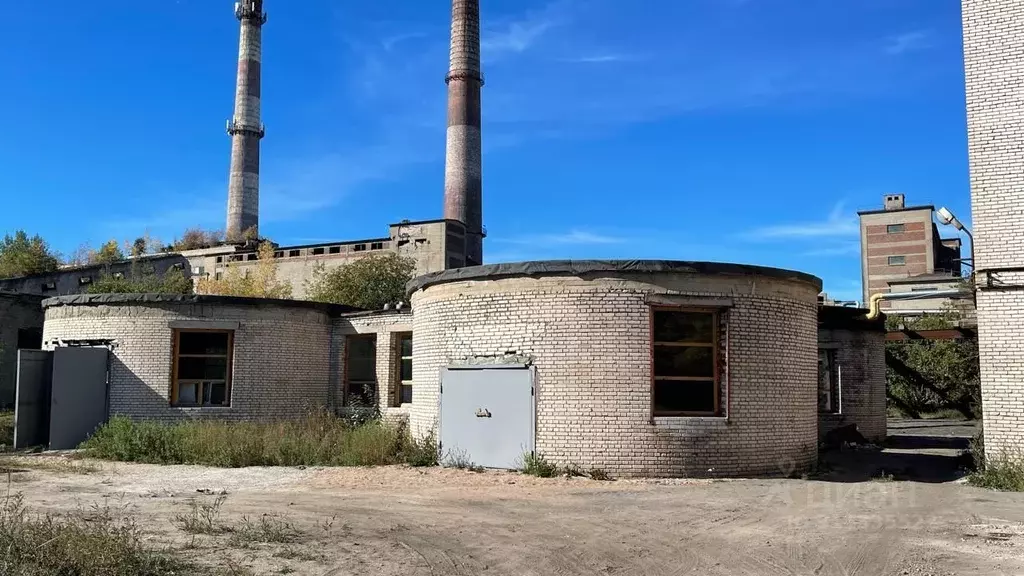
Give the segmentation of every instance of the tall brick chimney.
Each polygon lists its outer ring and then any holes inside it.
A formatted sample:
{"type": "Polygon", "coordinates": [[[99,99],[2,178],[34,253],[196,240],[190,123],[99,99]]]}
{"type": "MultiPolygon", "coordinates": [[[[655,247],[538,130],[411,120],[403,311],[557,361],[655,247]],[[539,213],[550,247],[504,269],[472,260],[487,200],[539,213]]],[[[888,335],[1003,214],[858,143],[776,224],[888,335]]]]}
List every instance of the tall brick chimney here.
{"type": "Polygon", "coordinates": [[[446,79],[448,90],[448,119],[446,156],[444,218],[461,222],[466,226],[466,266],[482,264],[482,241],[484,234],[482,223],[482,153],[481,130],[481,88],[484,82],[481,72],[480,41],[480,0],[452,0],[452,13],[450,67],[446,79]]]}
{"type": "Polygon", "coordinates": [[[235,14],[241,23],[239,55],[234,116],[228,123],[227,132],[232,138],[232,147],[226,231],[227,241],[241,241],[246,234],[257,234],[259,219],[259,188],[260,142],[265,133],[260,114],[262,26],[268,18],[263,11],[263,0],[248,0],[235,3],[235,14]]]}

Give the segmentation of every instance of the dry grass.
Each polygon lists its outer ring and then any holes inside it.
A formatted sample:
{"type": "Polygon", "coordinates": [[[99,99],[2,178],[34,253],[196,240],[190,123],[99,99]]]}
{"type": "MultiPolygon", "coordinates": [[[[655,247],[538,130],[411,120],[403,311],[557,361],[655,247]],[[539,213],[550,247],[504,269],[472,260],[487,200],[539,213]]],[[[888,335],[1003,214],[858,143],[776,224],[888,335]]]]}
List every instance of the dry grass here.
{"type": "Polygon", "coordinates": [[[134,519],[120,511],[107,507],[60,517],[49,515],[32,515],[27,512],[20,494],[4,498],[0,503],[0,574],[15,576],[159,576],[177,574],[200,574],[205,573],[167,554],[156,552],[143,545],[142,534],[134,519]]]}
{"type": "Polygon", "coordinates": [[[436,446],[429,439],[417,442],[410,439],[404,427],[374,420],[355,427],[327,412],[317,411],[297,420],[268,423],[211,421],[193,421],[169,425],[149,422],[134,422],[125,418],[114,418],[81,446],[86,455],[101,459],[160,464],[196,464],[223,467],[271,466],[359,466],[395,464],[407,461],[415,465],[436,465],[436,446]]]}

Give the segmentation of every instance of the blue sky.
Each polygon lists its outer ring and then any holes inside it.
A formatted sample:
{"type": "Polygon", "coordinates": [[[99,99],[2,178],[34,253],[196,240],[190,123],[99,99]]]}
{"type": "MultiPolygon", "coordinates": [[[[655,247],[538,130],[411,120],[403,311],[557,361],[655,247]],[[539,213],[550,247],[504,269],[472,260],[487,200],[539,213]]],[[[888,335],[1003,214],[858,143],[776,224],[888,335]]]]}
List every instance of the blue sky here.
{"type": "MultiPolygon", "coordinates": [[[[947,205],[965,221],[970,221],[959,2],[947,0],[483,0],[484,96],[485,259],[489,262],[549,258],[658,258],[731,261],[793,268],[821,275],[829,293],[855,299],[860,291],[856,210],[880,207],[883,193],[905,192],[909,203],[947,205]]],[[[168,241],[188,226],[223,228],[230,142],[223,129],[233,107],[238,28],[230,0],[104,0],[100,2],[9,2],[0,21],[0,195],[0,232],[24,227],[68,254],[81,245],[150,234],[168,241]]],[[[266,0],[263,112],[268,133],[263,145],[261,231],[279,243],[303,243],[384,236],[391,221],[439,218],[442,204],[449,1],[443,0],[266,0]]]]}

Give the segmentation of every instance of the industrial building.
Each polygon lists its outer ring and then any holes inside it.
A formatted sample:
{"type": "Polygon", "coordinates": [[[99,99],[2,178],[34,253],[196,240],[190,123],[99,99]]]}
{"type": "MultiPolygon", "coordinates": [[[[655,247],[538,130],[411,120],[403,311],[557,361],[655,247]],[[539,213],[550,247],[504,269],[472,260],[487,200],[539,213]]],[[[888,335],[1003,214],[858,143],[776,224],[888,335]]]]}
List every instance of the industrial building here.
{"type": "MultiPolygon", "coordinates": [[[[882,293],[955,288],[962,281],[961,242],[960,238],[942,238],[934,221],[935,209],[932,205],[906,206],[904,194],[885,195],[882,209],[859,211],[860,225],[861,261],[863,293],[863,302],[868,303],[873,295],[882,293]]],[[[880,304],[887,312],[904,315],[942,312],[949,302],[949,298],[937,298],[925,300],[884,301],[880,304]]]]}
{"type": "Polygon", "coordinates": [[[558,462],[601,468],[617,476],[731,476],[793,473],[815,464],[819,437],[837,426],[855,424],[871,440],[885,437],[884,333],[858,309],[817,306],[820,279],[799,272],[735,264],[661,261],[553,261],[471,267],[423,275],[409,283],[411,310],[406,304],[375,312],[304,301],[170,295],[77,295],[46,299],[43,339],[46,350],[80,349],[104,359],[93,372],[63,369],[74,381],[57,376],[62,359],[55,357],[51,381],[35,385],[87,396],[75,405],[94,403],[94,420],[82,428],[85,434],[112,414],[168,422],[187,418],[268,419],[296,417],[317,406],[339,411],[377,406],[386,418],[408,421],[415,435],[436,433],[447,453],[464,453],[483,466],[512,467],[525,451],[538,451],[558,462]]]}
{"type": "Polygon", "coordinates": [[[962,0],[962,13],[973,234],[976,244],[974,256],[982,401],[984,416],[984,447],[987,458],[1024,458],[1024,216],[1021,209],[1024,204],[1024,97],[1020,88],[1024,83],[1024,4],[1016,0],[962,0]]]}
{"type": "MultiPolygon", "coordinates": [[[[448,120],[444,185],[443,218],[426,221],[403,221],[390,225],[388,236],[376,238],[319,243],[314,245],[280,246],[275,250],[280,278],[290,283],[294,298],[305,297],[306,285],[318,264],[330,269],[372,255],[395,253],[414,260],[418,274],[482,264],[485,229],[483,223],[482,177],[481,90],[483,83],[480,52],[480,0],[452,0],[450,63],[444,79],[448,92],[448,120]]],[[[267,133],[261,117],[262,47],[263,26],[269,21],[261,0],[248,0],[236,4],[235,15],[240,20],[240,42],[234,114],[228,122],[228,132],[232,139],[227,208],[226,244],[181,252],[189,261],[193,278],[220,277],[229,265],[244,269],[258,260],[253,240],[259,237],[260,143],[267,133]]]]}

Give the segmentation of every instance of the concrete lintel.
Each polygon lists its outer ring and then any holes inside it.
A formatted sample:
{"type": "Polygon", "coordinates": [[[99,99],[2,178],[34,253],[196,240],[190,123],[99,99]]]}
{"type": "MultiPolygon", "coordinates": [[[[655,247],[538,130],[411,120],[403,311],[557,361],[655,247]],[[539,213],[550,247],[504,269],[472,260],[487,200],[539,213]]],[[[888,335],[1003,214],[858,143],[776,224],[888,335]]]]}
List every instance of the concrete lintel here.
{"type": "Polygon", "coordinates": [[[682,306],[704,308],[730,308],[734,306],[733,298],[715,298],[699,297],[683,295],[657,294],[649,294],[646,299],[646,303],[650,305],[682,306]]]}
{"type": "Polygon", "coordinates": [[[240,322],[236,321],[218,321],[196,320],[173,320],[168,323],[170,328],[175,329],[200,330],[238,330],[240,322]]]}

